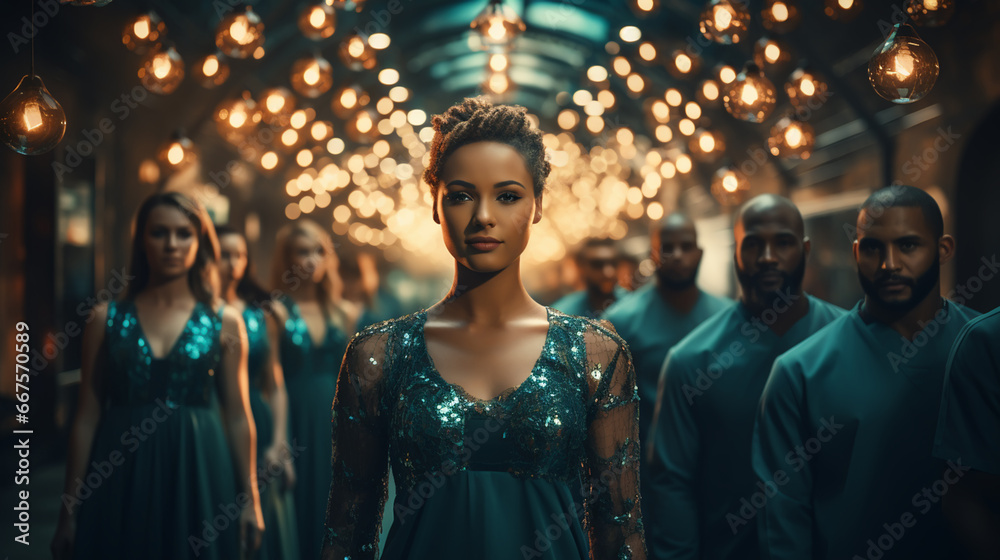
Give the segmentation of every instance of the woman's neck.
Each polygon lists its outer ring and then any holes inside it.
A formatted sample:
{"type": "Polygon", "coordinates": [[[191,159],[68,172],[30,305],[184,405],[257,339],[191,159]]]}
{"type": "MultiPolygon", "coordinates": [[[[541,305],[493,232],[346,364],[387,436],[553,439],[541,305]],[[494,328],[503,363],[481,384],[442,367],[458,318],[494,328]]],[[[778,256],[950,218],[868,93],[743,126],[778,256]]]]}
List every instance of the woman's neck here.
{"type": "Polygon", "coordinates": [[[194,297],[188,282],[188,275],[184,274],[176,277],[161,277],[151,276],[147,285],[142,291],[144,298],[157,305],[170,306],[175,304],[175,302],[187,300],[194,297]]]}
{"type": "Polygon", "coordinates": [[[319,287],[317,283],[310,281],[302,281],[296,288],[288,290],[288,294],[295,302],[310,302],[319,300],[319,287]]]}
{"type": "Polygon", "coordinates": [[[542,307],[532,299],[524,287],[520,275],[520,259],[518,258],[503,270],[492,273],[479,273],[457,263],[453,284],[448,294],[439,304],[443,308],[441,313],[466,323],[498,325],[516,319],[520,319],[542,307]]]}

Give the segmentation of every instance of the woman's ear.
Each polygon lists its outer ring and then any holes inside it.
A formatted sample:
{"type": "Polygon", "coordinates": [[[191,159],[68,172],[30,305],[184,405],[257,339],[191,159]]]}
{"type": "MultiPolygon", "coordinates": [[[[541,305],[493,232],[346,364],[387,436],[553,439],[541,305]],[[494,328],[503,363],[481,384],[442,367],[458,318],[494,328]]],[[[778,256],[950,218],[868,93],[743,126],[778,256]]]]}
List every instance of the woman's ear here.
{"type": "Polygon", "coordinates": [[[535,209],[532,223],[536,224],[540,222],[542,215],[542,202],[543,198],[541,193],[535,197],[535,209]]]}

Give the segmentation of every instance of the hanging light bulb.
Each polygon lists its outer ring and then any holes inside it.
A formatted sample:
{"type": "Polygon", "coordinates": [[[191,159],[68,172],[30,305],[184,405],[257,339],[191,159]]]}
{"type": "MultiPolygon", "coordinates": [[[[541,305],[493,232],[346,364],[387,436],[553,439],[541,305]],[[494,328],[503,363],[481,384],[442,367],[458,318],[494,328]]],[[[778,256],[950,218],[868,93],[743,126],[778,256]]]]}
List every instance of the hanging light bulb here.
{"type": "Polygon", "coordinates": [[[352,116],[357,112],[358,108],[367,106],[370,101],[370,96],[358,85],[349,85],[335,92],[331,101],[331,108],[336,116],[341,119],[346,120],[352,116]]]}
{"type": "Polygon", "coordinates": [[[698,56],[683,50],[676,50],[671,55],[670,61],[667,66],[668,71],[675,77],[680,78],[686,78],[696,74],[701,67],[701,58],[698,56]]]}
{"type": "Polygon", "coordinates": [[[748,195],[750,186],[748,180],[744,174],[733,166],[729,165],[721,168],[716,172],[712,182],[711,191],[713,195],[720,204],[726,207],[736,206],[743,203],[746,199],[748,195]]]}
{"type": "Polygon", "coordinates": [[[324,3],[308,6],[299,14],[298,23],[299,28],[305,37],[312,40],[319,40],[329,38],[335,32],[336,16],[334,8],[324,3]]]}
{"type": "Polygon", "coordinates": [[[824,13],[832,19],[845,22],[851,21],[859,15],[863,9],[863,5],[862,0],[825,0],[825,4],[824,13]]]}
{"type": "Polygon", "coordinates": [[[764,27],[769,30],[780,33],[785,33],[797,27],[801,18],[801,14],[794,0],[766,0],[761,13],[764,27]]]}
{"type": "Polygon", "coordinates": [[[783,67],[787,67],[792,60],[792,54],[790,48],[783,42],[767,37],[763,37],[754,44],[754,60],[758,66],[772,70],[780,71],[783,67]]]}
{"type": "Polygon", "coordinates": [[[173,46],[154,50],[147,55],[138,71],[138,76],[146,89],[154,93],[165,95],[172,93],[177,89],[183,80],[185,73],[183,60],[173,46]]]}
{"type": "Polygon", "coordinates": [[[813,101],[815,100],[821,103],[825,98],[828,86],[816,73],[802,68],[798,68],[792,73],[784,87],[785,91],[788,96],[791,103],[796,108],[808,106],[814,108],[819,105],[813,101]]]}
{"type": "Polygon", "coordinates": [[[714,80],[708,79],[703,81],[697,93],[698,100],[705,104],[711,104],[719,100],[720,94],[719,84],[714,80]]]}
{"type": "Polygon", "coordinates": [[[768,141],[770,152],[775,156],[785,158],[792,158],[809,159],[815,144],[815,135],[812,125],[790,116],[784,116],[771,129],[768,141]]]}
{"type": "Polygon", "coordinates": [[[905,9],[907,14],[914,24],[925,27],[936,27],[944,25],[951,17],[954,12],[955,6],[953,0],[908,0],[905,9]]]}
{"type": "Polygon", "coordinates": [[[192,67],[192,76],[204,87],[210,89],[223,84],[227,79],[230,73],[230,69],[228,64],[224,60],[221,53],[217,53],[208,55],[196,61],[192,67]]]}
{"type": "Polygon", "coordinates": [[[776,103],[775,89],[770,80],[765,77],[758,66],[753,63],[747,63],[740,74],[725,89],[726,93],[723,99],[725,107],[730,114],[739,119],[750,122],[759,123],[765,120],[770,114],[774,108],[776,103]]]}
{"type": "Polygon", "coordinates": [[[216,30],[216,45],[225,55],[233,58],[244,59],[250,57],[264,42],[264,26],[259,16],[248,5],[245,12],[234,12],[225,16],[219,24],[216,30]]]}
{"type": "Polygon", "coordinates": [[[53,149],[63,137],[66,129],[66,116],[61,106],[51,95],[40,78],[35,75],[25,75],[14,90],[0,102],[0,137],[5,145],[22,155],[36,155],[45,153],[53,149]]]}
{"type": "Polygon", "coordinates": [[[702,129],[697,129],[689,141],[689,151],[692,156],[699,161],[706,162],[710,162],[716,160],[719,156],[725,152],[725,144],[724,137],[719,133],[713,131],[702,129]]]}
{"type": "Polygon", "coordinates": [[[174,134],[172,139],[163,144],[160,148],[158,154],[158,159],[168,173],[176,172],[188,167],[197,161],[197,153],[193,142],[181,132],[179,131],[174,134]]]}
{"type": "Polygon", "coordinates": [[[370,144],[379,138],[380,134],[376,125],[379,115],[370,109],[364,109],[357,112],[353,118],[347,120],[344,129],[348,137],[355,142],[365,144],[370,144]]]}
{"type": "Polygon", "coordinates": [[[701,14],[700,23],[700,31],[705,37],[722,44],[738,44],[747,31],[750,20],[750,15],[743,3],[739,1],[734,2],[730,0],[710,0],[701,14]]]}
{"type": "Polygon", "coordinates": [[[470,27],[480,35],[485,46],[489,47],[502,47],[508,45],[519,35],[525,31],[526,27],[524,22],[512,8],[502,4],[502,0],[490,0],[488,4],[471,23],[470,27]]]}
{"type": "Polygon", "coordinates": [[[139,54],[143,54],[156,45],[166,34],[166,25],[155,12],[151,11],[134,18],[126,25],[122,34],[122,42],[129,50],[139,54]]]}
{"type": "Polygon", "coordinates": [[[274,126],[283,126],[288,124],[291,114],[294,112],[296,104],[296,98],[292,92],[286,88],[282,87],[277,87],[264,91],[260,98],[262,100],[261,105],[261,112],[263,121],[268,124],[274,126]]]}
{"type": "Polygon", "coordinates": [[[501,95],[506,93],[509,91],[511,84],[510,80],[505,72],[488,72],[485,80],[482,84],[481,87],[484,92],[490,94],[501,95]]]}
{"type": "Polygon", "coordinates": [[[328,61],[318,55],[300,59],[293,64],[290,77],[292,87],[301,95],[311,98],[316,98],[330,89],[333,84],[332,67],[328,61]]]}
{"type": "Polygon", "coordinates": [[[262,114],[249,92],[245,91],[240,98],[224,101],[218,106],[214,116],[219,134],[228,141],[234,144],[238,144],[253,132],[262,119],[262,114]]]}
{"type": "Polygon", "coordinates": [[[339,56],[344,65],[353,71],[368,70],[374,68],[377,63],[375,52],[367,43],[366,37],[355,31],[346,37],[339,47],[339,56]]]}
{"type": "Polygon", "coordinates": [[[876,50],[869,63],[869,79],[876,92],[882,97],[895,103],[902,104],[914,102],[924,97],[932,88],[938,76],[939,68],[937,57],[933,51],[916,33],[910,25],[897,23],[886,39],[876,50]]]}

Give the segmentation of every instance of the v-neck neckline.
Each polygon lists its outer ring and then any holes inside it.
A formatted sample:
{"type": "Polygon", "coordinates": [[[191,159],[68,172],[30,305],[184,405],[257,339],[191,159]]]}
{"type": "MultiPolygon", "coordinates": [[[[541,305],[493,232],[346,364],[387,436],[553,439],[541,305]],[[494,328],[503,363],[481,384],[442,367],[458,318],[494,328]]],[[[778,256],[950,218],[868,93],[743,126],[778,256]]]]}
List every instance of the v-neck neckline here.
{"type": "Polygon", "coordinates": [[[499,402],[516,394],[523,387],[533,380],[540,365],[544,358],[553,334],[553,322],[552,309],[545,305],[546,313],[547,329],[542,348],[529,373],[526,378],[516,385],[503,390],[498,394],[488,399],[481,399],[471,394],[461,385],[447,381],[436,367],[427,347],[425,335],[425,327],[427,320],[427,310],[423,311],[419,323],[418,337],[422,352],[431,370],[436,378],[459,394],[467,401],[474,404],[479,404],[499,402]]]}
{"type": "Polygon", "coordinates": [[[326,315],[325,311],[321,310],[324,321],[324,332],[319,342],[316,342],[303,315],[302,315],[299,303],[290,298],[295,309],[295,313],[299,321],[301,321],[306,333],[308,339],[310,343],[310,347],[314,349],[323,347],[327,340],[330,334],[331,326],[329,319],[326,315]]]}
{"type": "Polygon", "coordinates": [[[131,305],[135,316],[136,324],[139,334],[144,341],[152,359],[157,361],[161,361],[171,357],[182,339],[187,332],[191,321],[197,310],[200,302],[196,301],[180,333],[173,342],[166,353],[162,357],[158,357],[154,354],[150,340],[147,335],[140,319],[138,308],[134,300],[132,300],[131,305]]]}

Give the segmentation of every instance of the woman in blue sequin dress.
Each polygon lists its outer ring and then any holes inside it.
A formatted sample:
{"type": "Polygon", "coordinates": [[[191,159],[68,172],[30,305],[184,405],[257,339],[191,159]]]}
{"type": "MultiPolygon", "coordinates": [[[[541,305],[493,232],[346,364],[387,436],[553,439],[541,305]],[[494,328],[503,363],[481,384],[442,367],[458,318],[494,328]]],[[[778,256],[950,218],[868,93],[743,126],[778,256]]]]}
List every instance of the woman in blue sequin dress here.
{"type": "Polygon", "coordinates": [[[216,227],[221,253],[219,268],[223,296],[229,306],[241,311],[247,332],[248,352],[249,397],[257,434],[257,453],[258,481],[266,530],[264,534],[258,560],[298,560],[300,556],[291,488],[295,485],[293,458],[296,451],[289,446],[287,438],[287,399],[281,367],[278,359],[279,333],[276,322],[269,312],[271,297],[254,279],[254,269],[244,236],[229,226],[216,227]]]}
{"type": "Polygon", "coordinates": [[[168,192],[150,196],[138,210],[125,298],[95,307],[84,333],[79,403],[71,435],[63,506],[52,550],[56,558],[202,559],[227,560],[240,557],[240,546],[257,546],[263,525],[255,473],[255,435],[246,386],[246,333],[238,311],[217,300],[218,282],[215,268],[219,251],[215,234],[204,208],[181,194],[168,192]]]}
{"type": "Polygon", "coordinates": [[[322,543],[323,516],[331,480],[330,461],[332,451],[329,431],[330,409],[336,386],[336,375],[348,341],[347,333],[356,321],[356,315],[341,297],[342,290],[337,268],[337,258],[330,236],[314,222],[302,218],[278,231],[272,266],[272,289],[279,295],[272,309],[280,326],[280,362],[284,375],[289,405],[289,442],[297,454],[294,460],[296,479],[294,490],[295,511],[302,559],[318,558],[322,543]]]}
{"type": "Polygon", "coordinates": [[[381,516],[390,464],[396,485],[394,518],[381,558],[387,560],[646,559],[638,489],[638,395],[629,350],[609,324],[561,313],[532,301],[520,279],[520,262],[532,225],[540,221],[543,188],[549,169],[540,132],[532,128],[523,107],[494,106],[482,99],[468,99],[434,119],[435,134],[425,178],[434,196],[433,216],[456,263],[453,287],[446,298],[424,311],[368,327],[352,339],[341,367],[333,413],[333,478],[328,503],[323,559],[377,559],[381,516]],[[574,493],[585,509],[581,526],[574,493]]]}

